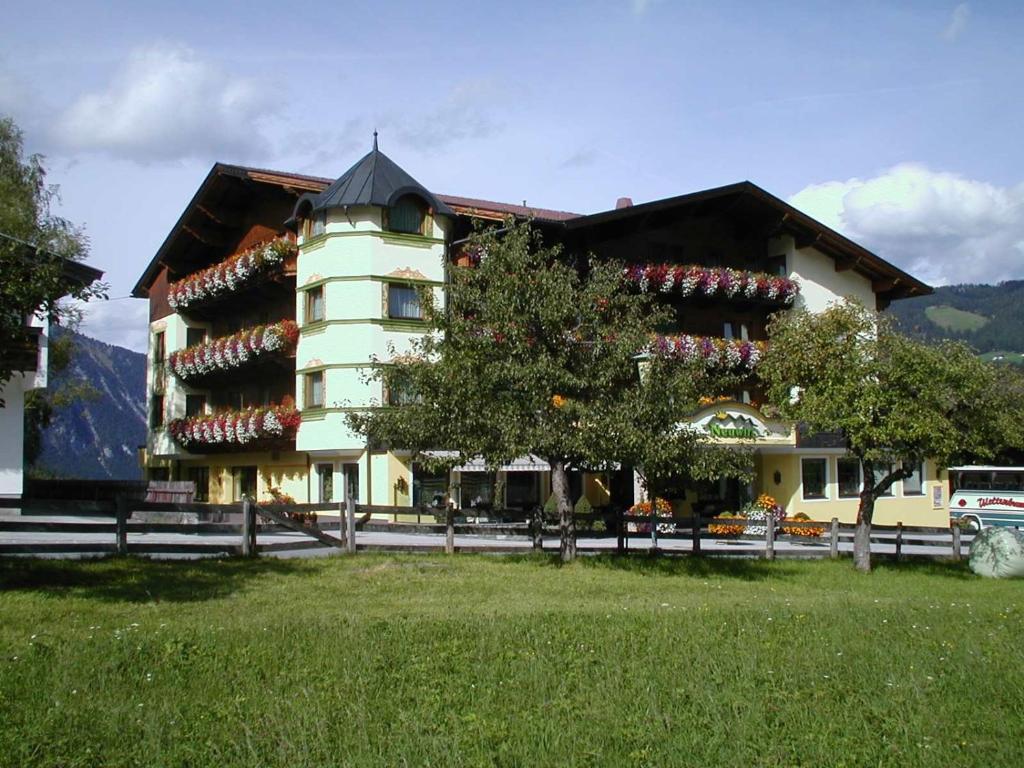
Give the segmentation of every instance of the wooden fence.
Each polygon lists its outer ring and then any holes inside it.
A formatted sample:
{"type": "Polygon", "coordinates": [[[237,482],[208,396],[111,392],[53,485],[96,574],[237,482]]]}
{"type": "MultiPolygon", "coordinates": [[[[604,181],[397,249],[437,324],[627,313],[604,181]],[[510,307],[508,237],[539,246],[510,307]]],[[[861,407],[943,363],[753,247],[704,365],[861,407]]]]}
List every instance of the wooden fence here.
{"type": "MultiPolygon", "coordinates": [[[[0,554],[164,554],[197,555],[233,554],[251,556],[265,553],[331,547],[354,553],[358,547],[355,532],[424,535],[422,541],[359,543],[358,549],[422,550],[441,549],[436,537],[443,535],[443,551],[456,552],[456,535],[494,539],[485,545],[458,547],[470,551],[515,552],[558,544],[558,524],[539,510],[489,512],[490,518],[466,516],[466,510],[359,505],[354,503],[269,505],[244,500],[235,504],[145,502],[121,496],[114,501],[24,500],[0,499],[0,509],[19,509],[19,516],[0,517],[0,554]],[[314,513],[338,515],[338,526],[329,530],[301,519],[314,513]],[[70,540],[18,541],[2,534],[46,533],[70,540]],[[302,538],[260,543],[257,535],[290,532],[302,534],[302,538]],[[188,540],[150,541],[140,534],[188,534],[188,540]]],[[[716,541],[715,554],[733,554],[773,559],[777,556],[839,557],[841,545],[853,542],[854,526],[832,523],[634,516],[616,511],[574,515],[579,538],[588,542],[584,550],[624,553],[632,551],[696,554],[705,552],[704,542],[716,541]],[[779,542],[798,543],[802,548],[777,552],[779,542]],[[737,532],[726,536],[708,529],[724,525],[737,532]],[[688,542],[686,549],[672,543],[677,540],[688,542]],[[824,536],[803,535],[822,531],[824,536]]],[[[891,546],[894,552],[880,554],[904,558],[904,547],[926,548],[912,556],[962,558],[965,541],[959,528],[921,528],[898,526],[873,526],[871,542],[891,546]]]]}

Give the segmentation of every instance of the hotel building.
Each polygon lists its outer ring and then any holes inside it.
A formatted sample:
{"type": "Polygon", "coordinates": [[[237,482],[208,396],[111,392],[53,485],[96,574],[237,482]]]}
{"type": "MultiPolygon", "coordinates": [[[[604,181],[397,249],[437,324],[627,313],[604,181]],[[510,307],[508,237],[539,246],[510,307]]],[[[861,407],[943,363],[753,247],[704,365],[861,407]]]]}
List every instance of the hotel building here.
{"type": "MultiPolygon", "coordinates": [[[[432,476],[401,451],[379,450],[348,429],[344,413],[391,399],[367,373],[409,350],[412,339],[425,332],[417,290],[432,290],[442,300],[446,272],[464,261],[458,247],[477,221],[528,218],[567,251],[623,260],[635,290],[654,290],[675,309],[676,329],[665,343],[680,357],[709,349],[712,358],[754,368],[771,313],[799,305],[815,312],[850,295],[879,310],[901,298],[929,293],[928,286],[748,181],[638,205],[623,197],[612,210],[586,215],[432,193],[377,149],[371,151],[336,180],[216,163],[134,288],[134,295],[150,300],[150,341],[147,391],[150,425],[145,455],[147,477],[194,481],[197,500],[230,502],[245,493],[262,500],[281,493],[303,502],[337,502],[349,490],[364,504],[408,506],[429,502],[448,485],[449,478],[432,476]]],[[[769,493],[792,515],[802,511],[813,519],[854,521],[861,481],[858,466],[835,435],[806,435],[795,425],[767,418],[759,406],[755,370],[749,388],[681,417],[719,441],[752,444],[757,476],[748,488],[728,480],[691,488],[675,502],[678,511],[707,514],[738,509],[745,496],[769,493]]],[[[455,470],[456,504],[488,503],[521,508],[544,502],[550,492],[548,467],[528,455],[494,473],[474,463],[455,470]]],[[[877,504],[875,522],[946,526],[948,517],[945,474],[927,461],[877,504]]],[[[595,507],[632,504],[641,494],[631,470],[572,474],[573,496],[586,495],[595,507]]]]}

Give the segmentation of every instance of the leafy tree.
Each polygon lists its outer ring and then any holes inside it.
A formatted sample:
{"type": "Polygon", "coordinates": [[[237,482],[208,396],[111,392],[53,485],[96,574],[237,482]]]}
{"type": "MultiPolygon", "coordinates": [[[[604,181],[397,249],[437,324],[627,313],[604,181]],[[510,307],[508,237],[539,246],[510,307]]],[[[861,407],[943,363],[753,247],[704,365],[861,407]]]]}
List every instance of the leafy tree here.
{"type": "Polygon", "coordinates": [[[3,277],[0,281],[0,388],[18,368],[15,352],[25,343],[25,319],[37,312],[59,322],[67,323],[76,317],[74,310],[59,300],[65,295],[84,300],[104,295],[105,286],[98,283],[86,284],[68,277],[67,261],[80,261],[88,252],[88,241],[83,232],[65,219],[54,214],[51,207],[58,197],[58,187],[46,183],[46,173],[39,155],[24,157],[21,131],[9,118],[0,118],[0,273],[3,277]]]}
{"type": "Polygon", "coordinates": [[[528,223],[508,221],[502,229],[477,232],[468,251],[480,257],[474,268],[451,267],[445,305],[435,302],[429,291],[422,295],[425,318],[433,331],[415,342],[413,352],[376,369],[375,375],[390,393],[412,393],[401,407],[371,409],[349,415],[349,424],[375,442],[413,450],[445,449],[455,454],[426,461],[447,468],[479,456],[493,467],[530,452],[549,462],[559,521],[561,559],[575,558],[575,533],[567,472],[571,468],[598,470],[617,464],[647,467],[648,494],[660,474],[692,466],[697,474],[717,477],[719,468],[746,467],[744,454],[711,450],[704,435],[677,426],[697,405],[697,397],[729,386],[731,379],[657,358],[647,359],[643,385],[638,378],[638,353],[649,345],[653,329],[670,317],[651,297],[624,289],[621,264],[565,256],[559,246],[545,246],[540,233],[528,223]]]}
{"type": "Polygon", "coordinates": [[[854,551],[855,566],[861,571],[870,571],[870,530],[876,500],[926,458],[946,467],[960,456],[990,457],[1002,446],[1020,439],[1020,425],[1024,417],[1021,401],[1014,402],[1001,387],[997,369],[977,359],[967,346],[949,341],[932,347],[898,334],[886,319],[852,300],[836,304],[817,315],[800,309],[776,315],[769,326],[770,347],[759,371],[769,389],[769,395],[785,416],[805,423],[813,431],[842,431],[849,451],[860,461],[865,482],[860,496],[854,551]]]}

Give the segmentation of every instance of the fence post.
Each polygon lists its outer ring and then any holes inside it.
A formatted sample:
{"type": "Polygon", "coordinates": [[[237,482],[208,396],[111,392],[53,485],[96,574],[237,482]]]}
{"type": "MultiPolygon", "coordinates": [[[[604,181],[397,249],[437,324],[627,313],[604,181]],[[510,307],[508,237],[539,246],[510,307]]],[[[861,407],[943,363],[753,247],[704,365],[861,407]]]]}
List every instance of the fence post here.
{"type": "Polygon", "coordinates": [[[532,525],[533,549],[539,551],[543,551],[543,509],[539,506],[535,506],[532,511],[532,525]]]}
{"type": "Polygon", "coordinates": [[[454,536],[454,507],[450,500],[446,507],[446,531],[445,550],[446,554],[454,554],[455,549],[454,536]]]}
{"type": "Polygon", "coordinates": [[[903,531],[903,525],[901,521],[897,522],[895,551],[897,561],[902,560],[903,531]]]}
{"type": "Polygon", "coordinates": [[[625,553],[625,534],[626,534],[624,517],[625,513],[624,509],[620,508],[616,509],[617,521],[617,554],[621,555],[625,553]]]}
{"type": "Polygon", "coordinates": [[[118,495],[116,498],[116,551],[118,555],[127,555],[127,521],[129,514],[128,508],[129,504],[128,498],[124,495],[118,495]]]}
{"type": "Polygon", "coordinates": [[[838,546],[839,542],[839,518],[833,517],[831,521],[830,540],[830,558],[834,559],[839,557],[839,550],[838,546]]]}
{"type": "Polygon", "coordinates": [[[954,559],[958,561],[962,559],[961,534],[961,529],[958,524],[954,523],[952,527],[952,533],[953,555],[954,559]]]}
{"type": "Polygon", "coordinates": [[[243,495],[241,503],[242,523],[242,553],[244,557],[251,557],[255,554],[253,546],[253,534],[254,520],[251,511],[251,501],[247,495],[243,495]]]}
{"type": "Polygon", "coordinates": [[[345,544],[347,553],[351,554],[355,554],[357,550],[356,543],[355,516],[355,500],[350,492],[346,497],[346,521],[345,525],[346,533],[345,544]]]}
{"type": "Polygon", "coordinates": [[[702,525],[700,516],[698,512],[694,511],[692,519],[692,552],[695,554],[701,554],[701,531],[702,525]]]}
{"type": "Polygon", "coordinates": [[[339,520],[338,537],[343,541],[345,541],[346,533],[345,525],[346,507],[347,507],[346,502],[343,500],[338,503],[339,520]]]}
{"type": "Polygon", "coordinates": [[[769,512],[766,517],[766,529],[765,552],[765,558],[768,560],[775,560],[775,555],[774,541],[775,535],[775,526],[776,522],[773,514],[769,512]]]}

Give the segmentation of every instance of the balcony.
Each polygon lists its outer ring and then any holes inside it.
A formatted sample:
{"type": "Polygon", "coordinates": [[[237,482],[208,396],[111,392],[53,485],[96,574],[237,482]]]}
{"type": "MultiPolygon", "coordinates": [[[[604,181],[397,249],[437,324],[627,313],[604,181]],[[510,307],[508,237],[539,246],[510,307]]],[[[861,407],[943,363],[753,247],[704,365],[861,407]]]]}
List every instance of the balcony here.
{"type": "Polygon", "coordinates": [[[171,354],[168,362],[177,379],[190,384],[230,379],[237,372],[249,378],[254,370],[274,366],[284,367],[293,372],[293,366],[286,362],[294,353],[299,334],[298,326],[294,321],[286,320],[269,325],[261,325],[232,334],[188,347],[171,354]]]}
{"type": "Polygon", "coordinates": [[[767,349],[767,343],[762,341],[747,341],[681,334],[677,335],[657,335],[649,347],[650,354],[685,363],[703,363],[707,368],[731,371],[738,373],[753,373],[767,349]]]}
{"type": "Polygon", "coordinates": [[[623,274],[624,281],[642,292],[682,297],[698,300],[741,302],[756,305],[779,307],[791,305],[800,291],[799,283],[792,279],[763,272],[752,272],[723,267],[705,267],[697,265],[648,264],[635,264],[625,267],[623,274]]]}
{"type": "Polygon", "coordinates": [[[227,301],[236,300],[277,284],[284,278],[294,276],[297,256],[297,249],[294,243],[283,239],[278,239],[254,246],[219,263],[194,273],[170,285],[168,291],[168,304],[177,312],[199,317],[209,316],[213,310],[227,301]]]}
{"type": "Polygon", "coordinates": [[[242,409],[175,419],[168,423],[168,432],[178,445],[193,453],[233,452],[251,450],[294,450],[295,435],[301,420],[300,413],[289,399],[280,404],[242,409]]]}

